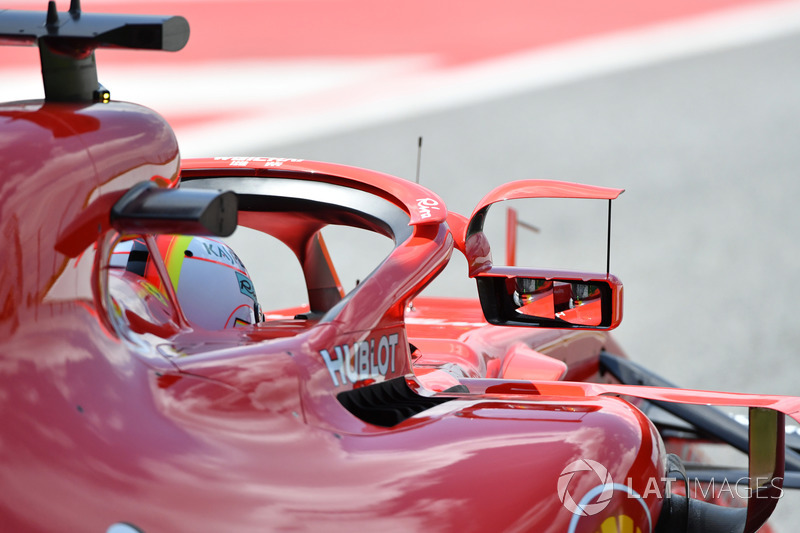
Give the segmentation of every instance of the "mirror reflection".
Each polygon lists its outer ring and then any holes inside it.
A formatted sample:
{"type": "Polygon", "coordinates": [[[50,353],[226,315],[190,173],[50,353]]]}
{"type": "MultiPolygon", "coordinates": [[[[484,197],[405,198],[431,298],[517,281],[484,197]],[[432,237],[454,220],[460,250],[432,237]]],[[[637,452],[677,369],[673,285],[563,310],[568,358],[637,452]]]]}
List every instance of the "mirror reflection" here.
{"type": "Polygon", "coordinates": [[[576,282],[535,278],[514,278],[514,287],[513,298],[516,314],[542,318],[562,320],[571,324],[594,326],[600,325],[602,320],[602,294],[599,284],[588,282],[576,282]]]}

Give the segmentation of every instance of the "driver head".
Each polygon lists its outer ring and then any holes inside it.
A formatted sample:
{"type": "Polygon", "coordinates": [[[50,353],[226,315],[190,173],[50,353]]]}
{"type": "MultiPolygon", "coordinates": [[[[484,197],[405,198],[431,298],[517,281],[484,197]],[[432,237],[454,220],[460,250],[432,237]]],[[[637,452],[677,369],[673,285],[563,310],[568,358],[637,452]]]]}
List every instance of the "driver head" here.
{"type": "MultiPolygon", "coordinates": [[[[155,239],[180,305],[187,319],[194,325],[205,329],[216,330],[257,323],[263,319],[253,283],[244,265],[232,249],[223,242],[206,237],[173,235],[160,235],[155,239]]],[[[123,267],[128,271],[143,277],[159,288],[161,284],[153,258],[143,240],[137,239],[120,242],[115,249],[110,266],[123,267]]]]}

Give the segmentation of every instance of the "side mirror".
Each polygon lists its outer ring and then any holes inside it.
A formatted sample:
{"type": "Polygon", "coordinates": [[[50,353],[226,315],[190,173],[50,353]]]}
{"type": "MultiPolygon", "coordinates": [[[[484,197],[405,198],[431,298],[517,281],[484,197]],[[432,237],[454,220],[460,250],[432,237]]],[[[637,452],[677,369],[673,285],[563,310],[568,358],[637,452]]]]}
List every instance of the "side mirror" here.
{"type": "Polygon", "coordinates": [[[165,189],[156,187],[152,182],[141,182],[134,186],[112,206],[110,216],[111,226],[121,233],[139,233],[199,235],[230,236],[238,225],[238,198],[233,192],[212,191],[188,189],[165,189]]]}
{"type": "Polygon", "coordinates": [[[507,267],[495,267],[487,272],[476,276],[479,296],[485,318],[489,323],[497,325],[560,328],[577,328],[609,330],[618,326],[622,318],[622,284],[614,275],[544,271],[507,267]]]}

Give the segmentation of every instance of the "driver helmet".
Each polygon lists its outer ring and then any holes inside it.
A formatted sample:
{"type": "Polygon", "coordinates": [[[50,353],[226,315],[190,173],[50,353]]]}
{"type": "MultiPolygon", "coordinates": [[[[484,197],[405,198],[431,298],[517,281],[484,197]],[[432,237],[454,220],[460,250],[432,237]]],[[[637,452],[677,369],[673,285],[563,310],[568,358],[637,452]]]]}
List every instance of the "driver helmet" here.
{"type": "MultiPolygon", "coordinates": [[[[207,237],[175,235],[158,235],[155,239],[183,313],[192,324],[205,329],[216,330],[252,324],[262,321],[263,317],[252,280],[243,263],[231,248],[222,242],[207,237]]],[[[121,267],[142,277],[160,289],[162,284],[155,264],[143,239],[121,241],[115,248],[110,263],[110,267],[121,267]]]]}

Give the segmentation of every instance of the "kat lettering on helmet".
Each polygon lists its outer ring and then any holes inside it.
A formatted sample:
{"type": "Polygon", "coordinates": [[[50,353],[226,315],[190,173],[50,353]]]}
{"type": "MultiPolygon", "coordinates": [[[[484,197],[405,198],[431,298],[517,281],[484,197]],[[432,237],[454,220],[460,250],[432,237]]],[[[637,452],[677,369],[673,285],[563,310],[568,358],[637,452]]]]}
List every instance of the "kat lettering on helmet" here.
{"type": "Polygon", "coordinates": [[[320,353],[327,367],[334,385],[353,384],[368,379],[375,379],[386,375],[395,372],[399,334],[394,333],[386,335],[377,336],[349,344],[338,345],[329,350],[323,349],[320,353]]]}
{"type": "Polygon", "coordinates": [[[202,244],[206,257],[210,259],[220,260],[236,268],[244,270],[245,268],[243,263],[239,257],[229,247],[221,245],[212,241],[203,241],[202,244]]]}

